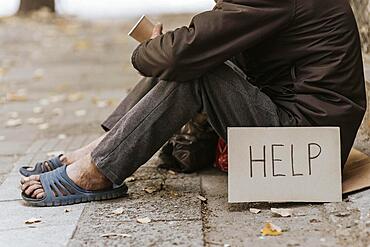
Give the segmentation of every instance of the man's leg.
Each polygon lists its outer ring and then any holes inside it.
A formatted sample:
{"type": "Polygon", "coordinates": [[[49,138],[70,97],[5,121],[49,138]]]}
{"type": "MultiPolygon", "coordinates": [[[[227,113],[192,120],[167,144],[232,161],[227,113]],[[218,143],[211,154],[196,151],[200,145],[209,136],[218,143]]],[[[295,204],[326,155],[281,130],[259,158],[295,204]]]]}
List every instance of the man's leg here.
{"type": "MultiPolygon", "coordinates": [[[[157,84],[158,80],[159,79],[155,78],[143,77],[135,86],[131,92],[123,99],[119,105],[107,119],[103,122],[101,126],[105,131],[109,131],[119,120],[121,118],[136,104],[157,84]]],[[[107,134],[103,134],[103,135],[93,141],[85,146],[78,149],[62,155],[60,159],[64,165],[69,165],[75,162],[87,154],[90,154],[101,141],[105,136],[107,134]]]]}
{"type": "Polygon", "coordinates": [[[118,106],[113,112],[102,124],[102,128],[106,131],[108,131],[113,128],[116,123],[131,109],[158,83],[159,79],[157,78],[143,77],[135,86],[132,91],[130,91],[128,95],[124,98],[118,106]]]}
{"type": "Polygon", "coordinates": [[[279,120],[275,105],[270,98],[227,66],[223,65],[198,80],[182,83],[161,81],[136,105],[123,117],[117,123],[92,153],[92,159],[102,173],[114,183],[119,184],[139,167],[145,163],[176,131],[199,112],[203,111],[207,113],[211,124],[218,134],[226,140],[227,127],[236,126],[279,126],[279,120]]]}
{"type": "MultiPolygon", "coordinates": [[[[76,184],[83,188],[93,190],[106,188],[111,185],[110,181],[116,184],[122,183],[125,178],[129,176],[149,159],[178,129],[199,112],[203,111],[207,113],[211,124],[218,134],[226,140],[227,127],[248,126],[280,126],[279,120],[275,105],[268,96],[263,93],[227,66],[223,64],[200,79],[182,83],[161,81],[126,114],[120,119],[97,146],[92,153],[67,168],[67,174],[76,184]]],[[[32,176],[22,180],[22,190],[28,195],[40,199],[44,193],[39,181],[39,176],[32,176]]]]}

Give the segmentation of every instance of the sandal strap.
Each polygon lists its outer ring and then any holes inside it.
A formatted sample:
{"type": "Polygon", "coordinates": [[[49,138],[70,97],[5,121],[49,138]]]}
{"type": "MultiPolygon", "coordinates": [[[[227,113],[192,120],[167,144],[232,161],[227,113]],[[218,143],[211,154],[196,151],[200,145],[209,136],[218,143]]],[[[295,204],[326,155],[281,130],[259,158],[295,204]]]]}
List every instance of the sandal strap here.
{"type": "Polygon", "coordinates": [[[44,173],[40,175],[40,180],[43,188],[44,188],[45,195],[44,202],[51,202],[57,198],[65,198],[69,197],[83,194],[89,192],[81,188],[72,181],[68,176],[66,172],[66,166],[62,166],[50,172],[44,173]]]}
{"type": "Polygon", "coordinates": [[[52,170],[54,170],[64,165],[60,160],[60,157],[63,155],[61,154],[47,161],[46,162],[50,165],[52,170]]]}

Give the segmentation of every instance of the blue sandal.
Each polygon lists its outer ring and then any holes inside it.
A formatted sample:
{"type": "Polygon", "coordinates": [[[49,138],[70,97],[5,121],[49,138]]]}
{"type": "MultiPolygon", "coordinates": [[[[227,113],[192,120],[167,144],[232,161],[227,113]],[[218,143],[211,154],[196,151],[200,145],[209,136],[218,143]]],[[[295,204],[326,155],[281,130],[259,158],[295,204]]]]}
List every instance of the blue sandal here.
{"type": "Polygon", "coordinates": [[[24,166],[19,169],[20,174],[24,176],[28,177],[32,175],[37,175],[54,170],[60,167],[64,166],[64,164],[59,160],[62,155],[62,154],[58,156],[46,161],[42,162],[38,162],[35,166],[33,170],[30,170],[28,169],[32,167],[26,166],[24,166]]]}
{"type": "Polygon", "coordinates": [[[74,183],[68,176],[66,172],[66,166],[63,166],[54,170],[50,172],[44,173],[40,175],[40,180],[45,193],[44,197],[40,199],[37,199],[30,197],[23,192],[21,195],[24,201],[26,201],[29,205],[34,206],[60,206],[92,201],[97,201],[117,198],[122,197],[127,195],[127,186],[123,184],[119,186],[116,186],[111,189],[91,191],[83,189],[74,183]]]}

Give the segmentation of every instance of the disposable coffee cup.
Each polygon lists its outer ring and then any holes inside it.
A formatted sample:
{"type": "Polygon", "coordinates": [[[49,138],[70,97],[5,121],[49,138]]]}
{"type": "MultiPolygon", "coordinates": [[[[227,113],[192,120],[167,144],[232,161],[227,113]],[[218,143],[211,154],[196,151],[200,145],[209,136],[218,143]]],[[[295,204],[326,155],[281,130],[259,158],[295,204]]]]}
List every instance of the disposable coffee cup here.
{"type": "Polygon", "coordinates": [[[155,26],[145,15],[143,15],[131,30],[128,34],[130,36],[139,42],[142,43],[150,39],[152,35],[153,30],[155,26]]]}

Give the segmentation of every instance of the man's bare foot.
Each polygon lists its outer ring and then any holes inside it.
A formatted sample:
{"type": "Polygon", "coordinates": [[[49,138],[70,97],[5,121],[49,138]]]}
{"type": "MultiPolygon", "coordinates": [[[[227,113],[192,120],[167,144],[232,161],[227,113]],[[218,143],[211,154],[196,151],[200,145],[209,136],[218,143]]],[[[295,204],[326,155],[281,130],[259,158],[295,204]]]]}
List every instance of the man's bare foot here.
{"type": "Polygon", "coordinates": [[[60,160],[63,164],[68,165],[69,165],[77,161],[86,155],[91,153],[103,139],[106,135],[106,133],[104,134],[87,145],[79,149],[69,153],[63,154],[60,158],[60,160]]]}
{"type": "MultiPolygon", "coordinates": [[[[98,169],[91,159],[91,153],[85,155],[77,161],[71,166],[67,166],[66,170],[68,177],[80,187],[87,190],[96,190],[107,189],[112,187],[112,182],[105,177],[98,169]]],[[[31,176],[22,178],[21,183],[21,188],[24,193],[28,196],[33,198],[40,199],[44,197],[44,190],[41,184],[40,179],[40,175],[33,175],[31,176]]]]}

